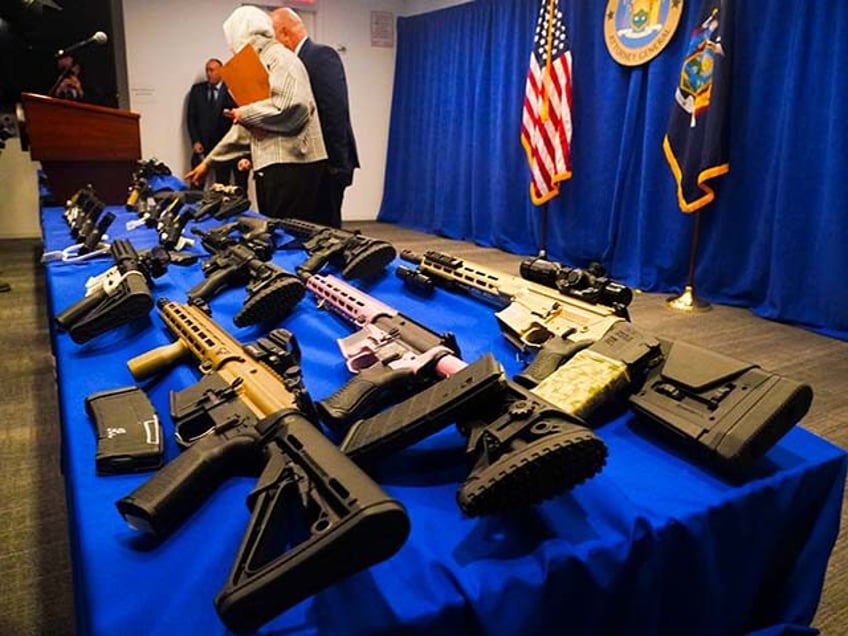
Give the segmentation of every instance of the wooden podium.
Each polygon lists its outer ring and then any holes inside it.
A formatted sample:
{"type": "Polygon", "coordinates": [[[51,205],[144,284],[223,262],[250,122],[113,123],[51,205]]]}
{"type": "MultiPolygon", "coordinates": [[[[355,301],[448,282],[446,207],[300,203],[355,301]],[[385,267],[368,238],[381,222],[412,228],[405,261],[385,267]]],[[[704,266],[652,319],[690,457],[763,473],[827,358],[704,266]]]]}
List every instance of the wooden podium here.
{"type": "Polygon", "coordinates": [[[23,93],[21,98],[25,117],[25,130],[29,138],[31,159],[40,161],[54,195],[60,202],[67,200],[76,190],[89,183],[93,185],[101,200],[108,204],[124,204],[136,164],[141,157],[139,124],[140,114],[121,110],[27,93],[23,93]]]}

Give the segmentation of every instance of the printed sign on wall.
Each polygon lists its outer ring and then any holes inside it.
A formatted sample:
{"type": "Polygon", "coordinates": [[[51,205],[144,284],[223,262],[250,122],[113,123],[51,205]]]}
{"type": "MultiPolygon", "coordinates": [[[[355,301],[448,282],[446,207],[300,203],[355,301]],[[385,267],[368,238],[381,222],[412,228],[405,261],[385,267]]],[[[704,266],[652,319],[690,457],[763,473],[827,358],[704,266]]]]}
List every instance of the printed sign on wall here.
{"type": "Polygon", "coordinates": [[[380,11],[371,11],[371,45],[375,47],[386,47],[390,48],[394,46],[394,14],[390,12],[380,11]]]}

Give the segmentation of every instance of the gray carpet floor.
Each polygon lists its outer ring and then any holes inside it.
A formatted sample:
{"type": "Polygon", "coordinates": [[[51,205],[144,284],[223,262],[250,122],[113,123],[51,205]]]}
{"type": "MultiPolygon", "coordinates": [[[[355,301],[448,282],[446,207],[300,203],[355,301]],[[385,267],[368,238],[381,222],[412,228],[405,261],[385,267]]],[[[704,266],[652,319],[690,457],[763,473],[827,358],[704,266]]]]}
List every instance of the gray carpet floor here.
{"type": "MultiPolygon", "coordinates": [[[[43,271],[37,261],[41,247],[37,241],[0,241],[0,281],[11,283],[12,291],[0,295],[0,477],[0,635],[48,634],[74,634],[72,571],[69,556],[63,479],[60,470],[60,442],[53,360],[50,348],[43,271]]],[[[704,314],[686,314],[666,309],[664,295],[638,293],[630,308],[633,323],[663,337],[686,340],[740,358],[755,361],[765,368],[811,384],[815,392],[814,403],[802,426],[844,448],[848,448],[848,344],[795,327],[758,318],[745,309],[719,306],[704,314]]],[[[356,223],[349,226],[390,241],[400,250],[441,249],[503,271],[517,273],[520,256],[378,223],[356,223]]],[[[848,550],[846,538],[846,508],[843,502],[842,529],[830,561],[823,596],[814,623],[826,636],[848,634],[848,550]]]]}

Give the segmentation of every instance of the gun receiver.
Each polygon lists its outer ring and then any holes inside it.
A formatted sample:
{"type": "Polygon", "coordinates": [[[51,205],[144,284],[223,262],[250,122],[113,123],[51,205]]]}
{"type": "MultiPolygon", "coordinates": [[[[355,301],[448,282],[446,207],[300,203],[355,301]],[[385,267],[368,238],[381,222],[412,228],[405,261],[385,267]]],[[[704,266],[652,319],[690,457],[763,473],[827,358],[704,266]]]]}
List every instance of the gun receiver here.
{"type": "Polygon", "coordinates": [[[320,225],[296,219],[282,219],[279,224],[290,234],[300,240],[310,257],[297,268],[297,274],[304,278],[319,272],[328,264],[340,272],[344,279],[363,278],[372,278],[382,273],[386,267],[397,255],[395,248],[385,241],[365,236],[360,233],[320,225]]]}
{"type": "Polygon", "coordinates": [[[263,258],[247,245],[236,244],[226,245],[231,241],[217,242],[207,234],[194,227],[193,232],[202,237],[202,242],[207,249],[222,247],[201,265],[205,280],[188,291],[187,298],[193,302],[201,301],[207,302],[225,288],[246,285],[247,297],[242,307],[233,319],[237,326],[253,325],[262,322],[277,322],[290,313],[306,292],[302,280],[263,258]]]}
{"type": "Polygon", "coordinates": [[[89,184],[74,193],[71,198],[67,203],[63,215],[70,229],[72,237],[76,237],[81,226],[90,213],[98,206],[97,213],[98,215],[102,209],[102,205],[93,187],[89,184]]]}
{"type": "Polygon", "coordinates": [[[157,225],[159,236],[159,243],[167,250],[172,250],[179,251],[186,247],[193,245],[194,241],[184,236],[183,232],[189,221],[193,219],[192,211],[188,208],[180,213],[171,215],[165,219],[161,219],[157,225]]]}
{"type": "Polygon", "coordinates": [[[605,462],[606,446],[580,420],[563,412],[503,377],[503,371],[490,355],[470,369],[461,359],[453,335],[440,336],[334,276],[312,275],[306,287],[315,294],[321,304],[361,330],[338,342],[350,370],[359,374],[337,392],[316,404],[325,422],[337,430],[363,412],[373,411],[375,406],[385,406],[387,391],[399,385],[418,388],[419,392],[394,408],[353,425],[341,447],[361,462],[378,458],[430,435],[453,421],[462,421],[473,415],[475,423],[459,425],[469,439],[468,454],[473,468],[461,491],[460,506],[469,514],[485,514],[519,503],[534,503],[569,489],[600,471],[605,462]]]}
{"type": "Polygon", "coordinates": [[[125,204],[125,209],[130,212],[138,213],[140,205],[152,194],[152,189],[147,179],[137,176],[133,181],[128,190],[128,194],[125,204]]]}
{"type": "Polygon", "coordinates": [[[82,207],[90,200],[97,197],[92,184],[87,184],[72,194],[70,198],[66,201],[65,208],[63,212],[63,217],[69,225],[75,216],[79,213],[82,207]]]}
{"type": "Polygon", "coordinates": [[[55,319],[60,331],[68,331],[74,342],[83,343],[107,331],[148,315],[153,306],[153,299],[149,286],[153,280],[166,272],[169,261],[168,253],[160,247],[138,254],[131,242],[123,239],[116,239],[109,248],[115,265],[102,274],[87,281],[85,297],[58,314],[55,319]]]}
{"type": "Polygon", "coordinates": [[[201,243],[208,252],[213,254],[225,249],[230,246],[238,244],[246,245],[257,254],[257,257],[264,261],[270,260],[277,247],[275,232],[281,221],[274,219],[262,218],[243,215],[235,220],[213,228],[205,232],[198,229],[193,229],[193,233],[201,236],[201,243]]]}
{"type": "Polygon", "coordinates": [[[607,332],[611,326],[624,319],[611,307],[591,303],[564,295],[551,288],[518,277],[505,274],[441,252],[428,251],[421,257],[407,250],[400,255],[405,260],[418,264],[418,272],[450,288],[464,291],[500,308],[495,315],[506,338],[521,351],[538,351],[545,343],[557,338],[578,342],[583,340],[594,342],[607,332]]]}
{"type": "Polygon", "coordinates": [[[446,377],[464,366],[454,335],[450,333],[440,335],[332,275],[316,275],[307,280],[306,286],[315,296],[320,307],[327,307],[360,330],[338,342],[349,370],[356,375],[336,393],[316,403],[323,421],[336,431],[340,431],[344,425],[373,412],[392,396],[399,396],[428,385],[440,377],[446,377]]]}
{"type": "Polygon", "coordinates": [[[101,243],[106,235],[106,231],[114,221],[115,215],[110,212],[105,212],[95,221],[94,217],[89,217],[88,221],[83,226],[80,231],[78,239],[82,243],[79,249],[78,253],[82,255],[91,253],[100,247],[105,248],[108,246],[101,243]]]}
{"type": "Polygon", "coordinates": [[[281,374],[250,354],[255,348],[242,346],[197,307],[159,300],[160,316],[178,342],[129,361],[128,365],[136,380],[147,377],[190,352],[205,375],[199,386],[172,394],[172,405],[195,402],[192,418],[204,413],[211,423],[207,433],[135,491],[117,502],[117,509],[132,527],[160,536],[170,532],[228,477],[251,469],[263,471],[247,501],[253,516],[226,584],[215,601],[220,618],[231,630],[252,630],[322,588],[393,555],[405,541],[410,527],[404,507],[388,495],[325,438],[305,415],[312,411],[296,365],[281,374]]]}
{"type": "Polygon", "coordinates": [[[132,180],[125,205],[126,211],[139,212],[140,206],[146,204],[146,199],[153,193],[150,184],[150,180],[158,176],[168,176],[173,174],[167,165],[154,158],[146,161],[138,161],[136,167],[132,175],[132,180]]]}

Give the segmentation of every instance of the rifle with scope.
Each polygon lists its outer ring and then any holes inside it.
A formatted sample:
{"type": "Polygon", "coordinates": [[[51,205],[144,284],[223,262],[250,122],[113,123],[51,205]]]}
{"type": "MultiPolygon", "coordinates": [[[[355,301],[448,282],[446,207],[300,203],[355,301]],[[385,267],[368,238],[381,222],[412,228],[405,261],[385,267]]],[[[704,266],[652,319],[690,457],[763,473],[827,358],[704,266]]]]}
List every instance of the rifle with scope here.
{"type": "Polygon", "coordinates": [[[620,315],[628,319],[627,308],[633,300],[633,291],[627,286],[610,279],[601,264],[593,261],[587,269],[570,267],[539,257],[524,259],[520,264],[520,274],[522,278],[550,287],[566,295],[592,303],[611,307],[620,315]]]}
{"type": "Polygon", "coordinates": [[[185,356],[193,356],[204,376],[197,385],[171,394],[171,410],[177,430],[191,430],[196,441],[137,489],[116,503],[119,513],[134,528],[159,537],[169,534],[229,477],[249,471],[261,474],[246,503],[253,514],[227,581],[214,603],[226,627],[237,632],[253,630],[304,599],[339,580],[389,558],[404,544],[410,530],[404,506],[389,496],[316,428],[311,401],[301,381],[296,347],[279,333],[258,346],[242,346],[198,307],[161,299],[158,304],[161,318],[176,341],[130,360],[128,366],[137,381],[154,375],[185,356]],[[278,362],[270,366],[269,354],[278,362]]]}
{"type": "Polygon", "coordinates": [[[461,290],[496,306],[496,317],[506,339],[522,352],[535,352],[535,357],[523,371],[515,376],[516,381],[570,414],[585,420],[599,407],[623,396],[624,392],[638,382],[659,355],[659,342],[641,333],[627,322],[626,294],[618,293],[616,302],[609,304],[594,303],[562,293],[556,289],[533,281],[510,275],[441,252],[429,251],[421,255],[405,250],[400,258],[418,265],[416,270],[399,266],[396,274],[415,290],[431,290],[436,283],[453,290],[461,290]]]}
{"type": "Polygon", "coordinates": [[[422,256],[404,252],[402,258],[419,263],[419,271],[398,272],[402,278],[416,279],[417,289],[427,288],[427,280],[439,281],[449,288],[465,290],[502,308],[496,315],[508,340],[521,346],[541,345],[535,360],[514,380],[567,413],[588,421],[597,408],[626,397],[638,416],[661,430],[672,433],[671,439],[707,459],[707,463],[729,476],[743,474],[808,411],[813,395],[810,387],[740,360],[683,342],[672,342],[646,334],[622,318],[632,295],[596,272],[577,276],[563,266],[537,259],[524,260],[521,273],[530,280],[505,275],[443,253],[428,252],[422,256]],[[582,278],[582,294],[609,302],[611,306],[590,303],[558,292],[582,278]]]}

